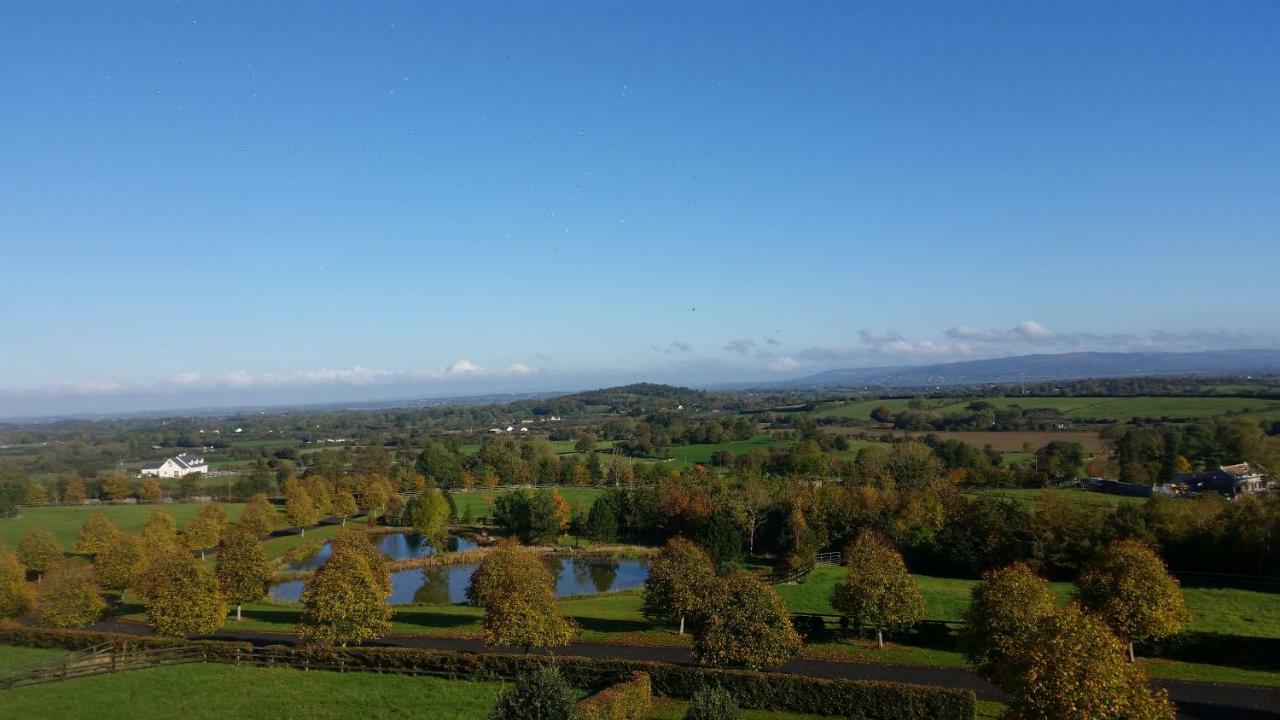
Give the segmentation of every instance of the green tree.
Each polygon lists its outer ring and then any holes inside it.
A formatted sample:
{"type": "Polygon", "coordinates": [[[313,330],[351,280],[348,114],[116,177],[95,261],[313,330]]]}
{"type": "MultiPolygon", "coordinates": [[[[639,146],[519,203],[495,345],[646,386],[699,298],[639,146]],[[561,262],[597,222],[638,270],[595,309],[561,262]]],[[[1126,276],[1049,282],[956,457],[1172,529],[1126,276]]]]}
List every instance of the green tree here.
{"type": "Polygon", "coordinates": [[[272,573],[263,544],[247,529],[240,528],[231,531],[224,539],[216,558],[215,575],[220,587],[228,602],[236,605],[236,621],[241,620],[241,609],[243,604],[256,601],[266,596],[272,579],[272,573]]]}
{"type": "Polygon", "coordinates": [[[96,621],[107,607],[89,566],[63,560],[50,567],[47,576],[39,586],[36,614],[36,620],[40,625],[58,628],[72,628],[86,626],[96,621]]]}
{"type": "Polygon", "coordinates": [[[554,665],[543,665],[529,673],[519,676],[513,686],[503,688],[499,693],[495,704],[489,715],[489,720],[570,720],[574,717],[575,693],[554,665]]]}
{"type": "Polygon", "coordinates": [[[1165,637],[1177,633],[1190,617],[1177,580],[1170,576],[1162,560],[1147,545],[1135,540],[1124,540],[1111,544],[1083,569],[1077,582],[1079,601],[1085,609],[1098,615],[1121,638],[1128,642],[1128,657],[1133,660],[1133,641],[1165,637]]]}
{"type": "Polygon", "coordinates": [[[907,441],[893,444],[887,457],[888,469],[898,487],[925,489],[933,486],[941,479],[943,472],[943,463],[928,445],[917,441],[907,441]]]}
{"type": "Polygon", "coordinates": [[[1083,612],[1074,603],[1040,620],[1022,645],[1009,672],[1005,674],[1002,688],[1012,699],[1005,717],[1017,720],[1173,720],[1174,710],[1164,690],[1151,691],[1145,675],[1136,664],[1124,663],[1125,644],[1113,635],[1101,620],[1083,612]]]}
{"type": "Polygon", "coordinates": [[[199,551],[202,561],[206,549],[216,546],[226,526],[226,514],[220,507],[214,504],[209,504],[202,507],[195,517],[185,527],[182,534],[182,542],[189,550],[199,551]]]}
{"type": "Polygon", "coordinates": [[[710,517],[699,533],[698,540],[718,568],[728,568],[736,565],[742,558],[743,531],[730,508],[721,506],[710,517]]]}
{"type": "Polygon", "coordinates": [[[585,535],[592,541],[603,543],[611,543],[616,541],[618,536],[618,524],[616,514],[612,503],[606,497],[599,497],[592,504],[585,523],[585,535]]]}
{"type": "Polygon", "coordinates": [[[133,584],[145,565],[145,559],[140,539],[134,534],[121,531],[116,534],[109,543],[104,546],[94,558],[94,570],[98,580],[105,589],[121,591],[133,584]]]}
{"type": "Polygon", "coordinates": [[[75,551],[82,554],[95,555],[103,549],[115,536],[120,531],[104,512],[97,511],[89,515],[81,526],[75,546],[75,551]]]}
{"type": "Polygon", "coordinates": [[[63,548],[56,538],[51,532],[42,529],[28,530],[20,539],[16,549],[19,561],[29,570],[37,573],[37,577],[41,579],[42,575],[64,557],[63,548]]]}
{"type": "Polygon", "coordinates": [[[567,644],[576,632],[575,626],[561,615],[554,591],[554,576],[544,563],[512,542],[504,541],[486,554],[471,578],[467,591],[468,601],[484,608],[484,640],[487,645],[523,647],[526,652],[533,648],[548,648],[567,644]]]}
{"type": "Polygon", "coordinates": [[[870,411],[870,418],[875,421],[881,423],[891,423],[893,420],[893,412],[887,405],[879,405],[870,411]]]}
{"type": "Polygon", "coordinates": [[[380,637],[389,631],[393,610],[385,601],[385,594],[381,593],[375,573],[365,555],[348,547],[335,547],[331,556],[307,582],[300,598],[303,608],[298,628],[299,635],[306,640],[326,645],[345,645],[380,637]]]}
{"type": "Polygon", "coordinates": [[[849,572],[844,581],[834,589],[830,599],[833,607],[857,623],[870,625],[876,629],[878,647],[883,648],[883,629],[914,624],[924,617],[925,602],[898,552],[870,531],[862,530],[845,554],[849,572]]]}
{"type": "Polygon", "coordinates": [[[457,455],[447,446],[439,441],[429,440],[425,444],[415,463],[415,469],[437,487],[446,488],[459,488],[462,471],[462,465],[457,455]]]}
{"type": "Polygon", "coordinates": [[[182,637],[194,634],[209,634],[219,629],[226,622],[227,604],[214,575],[204,564],[185,551],[174,550],[153,560],[145,572],[139,587],[145,590],[146,609],[150,626],[159,635],[182,637]]]}
{"type": "Polygon", "coordinates": [[[333,513],[342,519],[342,526],[345,527],[347,519],[358,513],[358,508],[354,496],[349,492],[345,490],[340,490],[334,495],[333,506],[333,513]]]}
{"type": "Polygon", "coordinates": [[[692,649],[693,656],[698,662],[715,666],[732,666],[753,669],[784,664],[800,650],[802,641],[793,627],[789,610],[777,592],[748,573],[738,571],[714,582],[708,600],[698,609],[692,649]]]}
{"type": "Polygon", "coordinates": [[[447,547],[449,525],[451,518],[451,507],[441,490],[432,488],[421,493],[409,503],[409,511],[412,525],[417,532],[426,537],[433,547],[440,551],[447,547]]]}
{"type": "Polygon", "coordinates": [[[28,611],[34,604],[34,595],[30,586],[26,581],[26,570],[15,554],[0,545],[0,619],[15,617],[28,611]]]}
{"type": "Polygon", "coordinates": [[[644,586],[642,610],[646,617],[658,618],[679,623],[679,635],[684,633],[686,617],[696,613],[706,601],[716,581],[716,570],[711,558],[699,545],[678,537],[672,539],[650,560],[649,573],[644,586]]]}
{"type": "Polygon", "coordinates": [[[1035,575],[1025,564],[1017,563],[1010,566],[984,573],[981,583],[973,588],[971,602],[965,616],[966,623],[961,635],[966,653],[983,677],[999,685],[1005,683],[1011,660],[1024,645],[1041,620],[1055,612],[1055,605],[1047,581],[1035,575]]]}
{"type": "Polygon", "coordinates": [[[363,495],[363,499],[368,515],[368,525],[376,525],[379,517],[383,515],[389,504],[389,493],[381,481],[372,480],[366,484],[363,495]]]}
{"type": "Polygon", "coordinates": [[[732,695],[721,687],[709,686],[698,690],[691,698],[688,707],[684,716],[684,720],[744,720],[744,715],[732,695]]]}
{"type": "Polygon", "coordinates": [[[275,530],[279,521],[277,512],[264,493],[253,496],[242,512],[239,523],[246,528],[256,536],[260,537],[268,534],[275,530]]]}

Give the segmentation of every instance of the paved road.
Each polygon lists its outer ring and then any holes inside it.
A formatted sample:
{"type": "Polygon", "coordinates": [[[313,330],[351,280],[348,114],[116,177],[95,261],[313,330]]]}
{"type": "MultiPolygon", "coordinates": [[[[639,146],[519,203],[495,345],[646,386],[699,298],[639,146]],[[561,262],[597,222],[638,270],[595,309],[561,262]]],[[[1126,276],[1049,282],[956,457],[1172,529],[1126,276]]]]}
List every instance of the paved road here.
{"type": "MultiPolygon", "coordinates": [[[[1178,707],[1178,717],[1190,720],[1280,720],[1280,688],[1187,681],[1160,680],[1153,683],[1167,690],[1178,707]]],[[[781,667],[780,671],[825,678],[888,681],[973,690],[980,700],[1005,700],[999,689],[967,669],[883,665],[845,661],[799,658],[781,667]]],[[[642,646],[575,642],[558,654],[604,659],[618,659],[686,664],[693,663],[688,650],[682,647],[642,646]]],[[[519,649],[487,648],[480,639],[431,636],[390,636],[371,644],[394,647],[409,647],[478,653],[491,652],[519,652],[519,649]]],[[[225,629],[211,636],[216,639],[233,640],[262,644],[296,644],[297,638],[291,634],[225,629]]],[[[145,625],[128,622],[111,622],[98,625],[99,630],[137,634],[149,634],[145,625]]]]}

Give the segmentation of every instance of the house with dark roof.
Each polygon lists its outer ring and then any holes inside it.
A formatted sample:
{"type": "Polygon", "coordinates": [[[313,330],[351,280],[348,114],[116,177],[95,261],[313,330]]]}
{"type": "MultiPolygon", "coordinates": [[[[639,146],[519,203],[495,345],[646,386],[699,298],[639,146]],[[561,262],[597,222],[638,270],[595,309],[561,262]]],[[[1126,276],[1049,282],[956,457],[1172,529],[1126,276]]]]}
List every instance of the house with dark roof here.
{"type": "Polygon", "coordinates": [[[1260,466],[1247,462],[1221,466],[1212,470],[1176,474],[1166,487],[1169,493],[1177,495],[1215,492],[1230,497],[1242,494],[1263,492],[1268,489],[1269,483],[1266,471],[1260,466]]]}
{"type": "Polygon", "coordinates": [[[140,474],[144,476],[154,476],[164,478],[179,478],[192,473],[208,473],[208,465],[202,456],[184,453],[160,462],[146,464],[141,469],[140,474]]]}

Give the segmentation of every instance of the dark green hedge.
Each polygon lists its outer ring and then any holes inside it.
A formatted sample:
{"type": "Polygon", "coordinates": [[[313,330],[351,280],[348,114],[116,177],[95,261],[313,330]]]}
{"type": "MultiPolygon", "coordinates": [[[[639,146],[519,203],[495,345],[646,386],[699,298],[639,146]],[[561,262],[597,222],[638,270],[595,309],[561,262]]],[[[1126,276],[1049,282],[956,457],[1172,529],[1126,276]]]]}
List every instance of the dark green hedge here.
{"type": "MultiPolygon", "coordinates": [[[[840,716],[861,720],[973,720],[976,700],[972,691],[892,683],[846,680],[828,680],[790,674],[727,670],[670,664],[531,655],[478,654],[406,648],[366,647],[336,648],[271,646],[254,650],[256,660],[269,660],[281,665],[342,666],[344,670],[396,673],[426,672],[464,677],[512,678],[549,662],[557,664],[569,684],[595,692],[631,679],[639,672],[648,674],[654,695],[685,699],[706,686],[725,688],[744,708],[840,716]]],[[[5,626],[0,628],[0,644],[76,649],[109,642],[139,646],[170,646],[183,641],[118,634],[5,626]]],[[[209,662],[245,662],[248,643],[204,641],[209,662]]]]}

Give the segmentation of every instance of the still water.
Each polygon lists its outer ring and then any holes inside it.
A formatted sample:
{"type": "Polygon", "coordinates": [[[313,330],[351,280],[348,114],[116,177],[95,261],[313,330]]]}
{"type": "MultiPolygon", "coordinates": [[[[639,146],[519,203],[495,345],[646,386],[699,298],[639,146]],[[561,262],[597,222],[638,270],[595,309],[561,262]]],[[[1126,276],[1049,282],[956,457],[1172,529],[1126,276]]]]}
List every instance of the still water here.
{"type": "MultiPolygon", "coordinates": [[[[576,556],[567,558],[547,557],[545,561],[556,577],[556,595],[562,597],[643,587],[648,571],[647,560],[576,556]]],[[[405,570],[392,573],[392,592],[388,599],[392,604],[415,603],[441,604],[466,602],[465,590],[477,563],[467,563],[405,570]]],[[[374,537],[375,543],[384,554],[393,559],[429,556],[435,552],[422,536],[396,533],[374,537]]],[[[270,595],[278,600],[297,601],[305,584],[301,580],[278,583],[272,586],[270,595]]],[[[327,543],[316,555],[288,566],[290,570],[313,569],[319,567],[328,557],[331,550],[327,543]]],[[[474,543],[461,538],[450,537],[450,550],[463,550],[475,547],[474,543]]]]}

